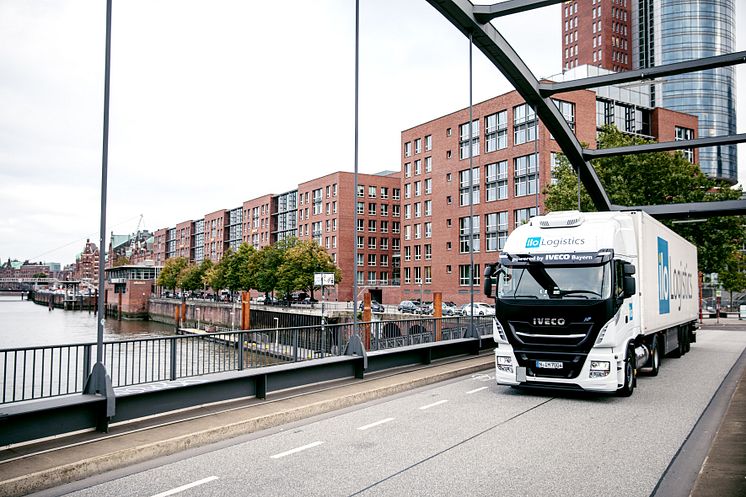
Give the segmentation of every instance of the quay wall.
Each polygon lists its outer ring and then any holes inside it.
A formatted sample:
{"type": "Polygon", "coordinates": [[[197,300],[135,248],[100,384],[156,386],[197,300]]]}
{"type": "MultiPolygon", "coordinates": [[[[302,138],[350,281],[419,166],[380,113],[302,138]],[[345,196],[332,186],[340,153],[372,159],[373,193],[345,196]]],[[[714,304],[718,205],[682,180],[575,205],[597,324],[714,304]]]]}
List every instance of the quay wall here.
{"type": "MultiPolygon", "coordinates": [[[[240,329],[242,320],[240,303],[227,303],[204,300],[186,300],[185,316],[181,326],[196,328],[198,324],[201,329],[213,331],[218,328],[225,329],[240,329]]],[[[278,327],[283,328],[305,326],[315,326],[321,324],[321,317],[318,308],[313,309],[296,306],[287,307],[273,306],[267,306],[252,303],[250,309],[250,329],[262,329],[278,327]]],[[[176,326],[175,319],[175,309],[183,304],[180,300],[172,299],[165,299],[152,297],[149,301],[149,319],[176,326]]],[[[327,313],[329,323],[344,321],[349,313],[343,312],[327,313]]]]}

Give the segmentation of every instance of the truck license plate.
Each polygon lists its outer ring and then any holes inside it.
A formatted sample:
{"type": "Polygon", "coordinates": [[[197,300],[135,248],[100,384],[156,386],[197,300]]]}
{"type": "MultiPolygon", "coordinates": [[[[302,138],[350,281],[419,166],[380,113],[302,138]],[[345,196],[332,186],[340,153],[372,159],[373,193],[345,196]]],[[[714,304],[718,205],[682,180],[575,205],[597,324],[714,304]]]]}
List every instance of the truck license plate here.
{"type": "Polygon", "coordinates": [[[537,368],[546,369],[561,369],[563,368],[563,364],[562,362],[540,361],[536,361],[536,364],[537,368]]]}

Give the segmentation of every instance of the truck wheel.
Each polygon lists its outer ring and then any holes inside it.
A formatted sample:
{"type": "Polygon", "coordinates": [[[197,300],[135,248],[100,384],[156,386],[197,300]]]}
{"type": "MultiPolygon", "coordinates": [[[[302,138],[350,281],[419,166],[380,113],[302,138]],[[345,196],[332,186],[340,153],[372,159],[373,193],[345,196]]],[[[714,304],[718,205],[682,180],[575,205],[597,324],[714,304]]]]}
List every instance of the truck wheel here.
{"type": "Polygon", "coordinates": [[[660,366],[660,356],[659,341],[659,337],[656,335],[653,340],[652,348],[651,353],[651,369],[649,373],[650,376],[657,376],[659,372],[660,366]]]}
{"type": "Polygon", "coordinates": [[[685,328],[683,333],[684,341],[684,353],[688,353],[691,349],[690,331],[687,326],[687,328],[685,328]]]}
{"type": "Polygon", "coordinates": [[[628,397],[632,395],[635,387],[635,371],[634,364],[635,358],[634,349],[629,348],[624,363],[624,385],[616,391],[618,397],[628,397]]]}

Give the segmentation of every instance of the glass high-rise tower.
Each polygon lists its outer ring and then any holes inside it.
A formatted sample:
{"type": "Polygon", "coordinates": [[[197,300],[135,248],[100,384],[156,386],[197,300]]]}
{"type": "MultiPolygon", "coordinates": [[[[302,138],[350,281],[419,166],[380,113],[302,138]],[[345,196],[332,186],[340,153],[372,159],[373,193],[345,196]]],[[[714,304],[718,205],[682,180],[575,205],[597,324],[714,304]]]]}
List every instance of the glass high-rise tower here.
{"type": "MultiPolygon", "coordinates": [[[[732,53],[735,45],[735,9],[734,0],[625,0],[637,4],[632,6],[633,52],[634,68],[643,68],[732,53]]],[[[669,77],[650,86],[654,105],[696,115],[699,121],[698,136],[703,137],[736,134],[735,71],[732,66],[669,77]]],[[[736,145],[700,148],[699,163],[702,171],[709,176],[726,180],[733,183],[737,182],[736,145]]]]}

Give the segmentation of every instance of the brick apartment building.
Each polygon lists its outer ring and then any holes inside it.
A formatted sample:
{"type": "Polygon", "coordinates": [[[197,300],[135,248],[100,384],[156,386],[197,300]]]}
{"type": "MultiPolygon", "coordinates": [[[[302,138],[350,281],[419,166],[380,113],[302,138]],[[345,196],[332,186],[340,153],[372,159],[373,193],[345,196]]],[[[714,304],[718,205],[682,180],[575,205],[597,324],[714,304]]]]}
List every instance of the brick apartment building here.
{"type": "MultiPolygon", "coordinates": [[[[434,291],[442,291],[444,299],[460,303],[468,302],[472,279],[470,243],[473,239],[475,293],[480,294],[481,272],[485,264],[495,262],[508,235],[513,229],[544,210],[541,192],[552,180],[551,171],[561,150],[517,92],[513,91],[474,105],[471,143],[469,139],[469,109],[463,109],[402,132],[402,229],[401,298],[420,298],[430,301],[434,291]],[[470,179],[470,153],[473,153],[470,179]]],[[[674,137],[683,130],[696,135],[697,119],[689,115],[662,109],[651,109],[626,102],[600,98],[592,91],[583,90],[557,96],[555,102],[580,141],[595,147],[597,128],[605,124],[622,124],[621,130],[644,136],[674,137]]]]}
{"type": "Polygon", "coordinates": [[[393,303],[399,296],[398,288],[392,290],[399,280],[398,268],[400,221],[400,173],[387,171],[379,174],[359,174],[357,192],[355,192],[354,173],[338,172],[300,184],[298,188],[297,216],[298,238],[302,240],[313,240],[326,249],[342,272],[342,284],[331,292],[331,299],[345,301],[353,300],[353,278],[357,278],[359,290],[368,289],[379,302],[385,300],[393,303]],[[357,247],[357,256],[353,253],[357,247]]]}
{"type": "Polygon", "coordinates": [[[615,71],[631,70],[633,66],[632,49],[632,21],[631,4],[634,0],[571,0],[564,3],[562,7],[562,42],[563,66],[565,70],[584,65],[592,65],[615,71]]]}

